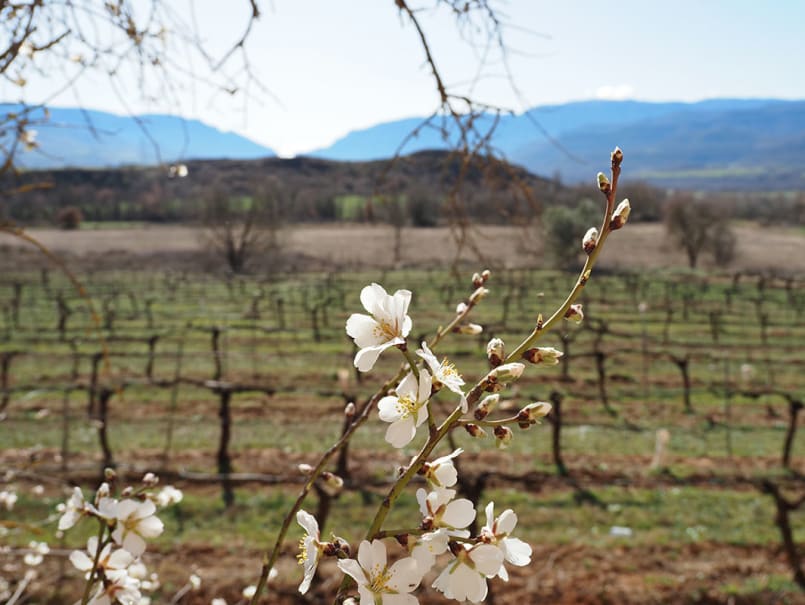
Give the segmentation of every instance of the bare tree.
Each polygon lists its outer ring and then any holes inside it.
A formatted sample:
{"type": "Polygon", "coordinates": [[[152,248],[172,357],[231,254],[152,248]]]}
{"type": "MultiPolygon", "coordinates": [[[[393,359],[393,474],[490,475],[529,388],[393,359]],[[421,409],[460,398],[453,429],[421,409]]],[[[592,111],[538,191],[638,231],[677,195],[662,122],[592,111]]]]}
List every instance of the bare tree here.
{"type": "Polygon", "coordinates": [[[721,210],[705,200],[696,200],[691,194],[677,194],[667,202],[665,217],[667,232],[686,253],[690,267],[695,268],[703,252],[708,251],[713,253],[716,264],[725,265],[733,258],[735,249],[735,239],[729,227],[727,218],[721,210]]]}
{"type": "Polygon", "coordinates": [[[257,257],[261,257],[265,260],[264,267],[271,270],[279,255],[285,212],[285,202],[282,189],[276,180],[266,181],[251,197],[232,197],[221,185],[211,188],[204,205],[204,239],[218,258],[223,259],[230,270],[235,273],[243,273],[250,262],[257,257]]]}

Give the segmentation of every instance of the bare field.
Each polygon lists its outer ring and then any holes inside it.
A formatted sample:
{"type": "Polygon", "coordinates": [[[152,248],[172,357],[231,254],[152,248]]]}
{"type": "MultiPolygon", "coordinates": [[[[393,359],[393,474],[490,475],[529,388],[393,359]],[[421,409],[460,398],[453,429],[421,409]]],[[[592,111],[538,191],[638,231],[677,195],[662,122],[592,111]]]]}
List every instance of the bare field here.
{"type": "MultiPolygon", "coordinates": [[[[458,251],[455,235],[449,228],[406,228],[403,232],[403,247],[400,262],[395,264],[393,252],[393,231],[389,226],[354,225],[303,225],[289,228],[284,236],[286,249],[293,268],[325,269],[347,267],[392,267],[396,264],[422,266],[442,266],[457,259],[485,263],[494,266],[514,267],[545,265],[542,238],[539,229],[499,226],[477,226],[470,229],[470,243],[458,251]]],[[[217,265],[204,241],[203,230],[189,226],[155,226],[123,228],[86,229],[74,232],[51,229],[33,229],[28,232],[55,253],[70,261],[113,268],[184,266],[211,269],[217,265]]],[[[805,234],[799,229],[741,225],[734,228],[738,238],[737,257],[730,269],[757,271],[772,270],[793,273],[805,272],[805,234]]],[[[612,235],[601,261],[603,267],[629,269],[686,267],[686,257],[669,241],[661,224],[637,223],[612,235]]],[[[0,238],[6,262],[16,263],[35,258],[24,252],[25,245],[8,236],[0,238]]],[[[701,264],[706,268],[711,259],[704,257],[701,264]]]]}

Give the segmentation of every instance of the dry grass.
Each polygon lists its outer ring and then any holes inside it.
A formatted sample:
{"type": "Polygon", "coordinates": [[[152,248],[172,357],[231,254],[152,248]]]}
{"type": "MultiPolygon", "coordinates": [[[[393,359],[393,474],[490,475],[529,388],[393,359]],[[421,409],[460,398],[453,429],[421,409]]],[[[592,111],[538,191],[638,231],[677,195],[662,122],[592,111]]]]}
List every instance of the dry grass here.
{"type": "MultiPolygon", "coordinates": [[[[94,263],[101,261],[108,268],[125,268],[134,265],[159,267],[194,264],[208,269],[212,265],[199,228],[183,226],[146,226],[126,229],[90,229],[73,232],[50,229],[34,229],[29,232],[56,253],[71,259],[94,263]]],[[[535,227],[529,232],[517,227],[484,226],[471,229],[471,244],[458,251],[454,234],[447,228],[420,229],[408,228],[403,231],[402,264],[443,266],[458,257],[462,260],[514,267],[544,264],[540,233],[535,227]]],[[[357,267],[394,267],[393,230],[387,226],[347,225],[304,225],[290,228],[285,238],[285,251],[305,268],[357,267]]],[[[730,268],[740,270],[783,270],[793,273],[805,273],[805,237],[800,229],[770,228],[751,225],[736,226],[738,241],[737,258],[730,268]]],[[[686,258],[667,238],[662,224],[630,224],[627,228],[614,234],[601,261],[603,267],[630,269],[686,267],[686,258]]],[[[10,261],[20,245],[8,236],[0,238],[0,245],[7,244],[5,258],[10,261]]],[[[706,268],[711,259],[704,257],[701,264],[706,268]]]]}

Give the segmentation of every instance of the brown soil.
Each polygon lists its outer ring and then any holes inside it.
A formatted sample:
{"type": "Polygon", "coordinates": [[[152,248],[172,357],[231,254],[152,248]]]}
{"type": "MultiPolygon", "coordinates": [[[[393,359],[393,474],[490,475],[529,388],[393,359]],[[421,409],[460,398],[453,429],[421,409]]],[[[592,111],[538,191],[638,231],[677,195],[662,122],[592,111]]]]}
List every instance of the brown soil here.
{"type": "MultiPolygon", "coordinates": [[[[444,266],[456,257],[455,241],[448,228],[417,229],[407,228],[403,231],[402,259],[397,264],[393,256],[393,230],[387,226],[347,225],[302,225],[291,228],[285,237],[286,266],[301,269],[349,267],[392,267],[396,264],[421,266],[444,266]]],[[[98,268],[161,268],[210,269],[220,265],[205,248],[201,230],[193,227],[156,225],[130,229],[90,229],[73,232],[51,229],[33,229],[28,232],[54,252],[75,265],[98,268]]],[[[740,225],[735,228],[738,241],[737,258],[732,268],[743,270],[780,270],[784,258],[786,271],[796,273],[805,272],[805,238],[799,230],[740,225]]],[[[601,261],[601,267],[636,268],[686,267],[685,256],[667,239],[663,225],[638,223],[614,234],[601,261]]],[[[528,232],[520,228],[497,226],[472,227],[470,233],[480,255],[468,247],[458,255],[462,260],[496,266],[532,266],[542,262],[541,235],[535,227],[528,232]]],[[[41,257],[21,241],[6,235],[0,238],[0,245],[7,248],[0,256],[10,267],[19,268],[21,262],[38,266],[43,263],[41,257]]]]}
{"type": "MultiPolygon", "coordinates": [[[[508,585],[497,579],[490,583],[490,595],[485,602],[497,605],[646,604],[745,604],[770,605],[776,603],[805,604],[804,594],[778,593],[766,587],[770,574],[789,574],[782,555],[772,548],[734,546],[710,543],[678,545],[622,546],[606,549],[570,543],[556,546],[535,546],[531,565],[526,568],[513,568],[508,585]],[[749,577],[757,579],[757,587],[741,594],[730,594],[729,586],[744,587],[749,577]]],[[[154,551],[147,554],[149,569],[158,572],[164,591],[165,602],[184,584],[191,572],[202,576],[202,589],[188,594],[181,602],[186,605],[208,605],[213,597],[224,597],[229,604],[242,602],[241,589],[257,581],[261,552],[240,550],[236,547],[216,547],[201,545],[185,545],[178,552],[154,551]]],[[[321,565],[319,577],[333,579],[315,584],[304,598],[295,590],[300,575],[290,552],[278,564],[280,580],[263,602],[278,605],[330,603],[338,576],[328,560],[321,565]]],[[[46,560],[28,592],[49,603],[71,603],[81,589],[77,575],[65,559],[69,550],[55,551],[46,560]],[[55,582],[62,565],[68,579],[55,582]]],[[[429,586],[433,578],[432,571],[417,594],[422,605],[456,603],[445,599],[429,586]]],[[[0,554],[1,569],[11,578],[23,572],[19,554],[13,553],[0,554]]]]}

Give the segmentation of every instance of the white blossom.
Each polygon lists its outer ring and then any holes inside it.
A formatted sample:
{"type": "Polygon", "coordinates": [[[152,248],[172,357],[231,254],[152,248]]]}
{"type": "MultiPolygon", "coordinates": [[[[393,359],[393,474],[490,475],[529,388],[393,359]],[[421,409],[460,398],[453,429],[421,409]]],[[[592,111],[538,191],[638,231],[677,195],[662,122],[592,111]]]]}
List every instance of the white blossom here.
{"type": "Polygon", "coordinates": [[[300,551],[297,557],[299,564],[303,566],[304,573],[304,577],[299,589],[300,593],[305,594],[309,588],[317,567],[322,550],[322,546],[318,524],[314,516],[305,511],[301,510],[297,512],[296,518],[299,525],[305,530],[306,534],[299,542],[300,551]]]}
{"type": "Polygon", "coordinates": [[[171,485],[167,485],[160,490],[155,496],[157,505],[163,508],[173,504],[177,504],[183,500],[183,492],[171,485]]]}
{"type": "Polygon", "coordinates": [[[0,492],[0,505],[4,506],[9,512],[13,509],[18,497],[15,491],[11,490],[4,490],[0,492]]]}
{"type": "Polygon", "coordinates": [[[455,537],[468,538],[471,534],[465,528],[475,519],[476,513],[471,501],[467,499],[454,499],[457,490],[438,488],[428,493],[421,488],[416,491],[416,496],[423,517],[429,520],[431,528],[444,528],[448,530],[448,534],[455,537]]]}
{"type": "Polygon", "coordinates": [[[488,589],[486,577],[494,576],[500,568],[503,560],[503,555],[500,549],[490,544],[480,544],[469,548],[465,546],[458,554],[455,560],[450,562],[431,585],[447,597],[459,601],[469,600],[474,603],[479,603],[486,598],[488,589]]]}
{"type": "Polygon", "coordinates": [[[23,559],[25,564],[32,567],[40,565],[42,563],[44,556],[50,552],[49,546],[44,542],[30,541],[29,546],[30,552],[26,553],[23,559]]]}
{"type": "Polygon", "coordinates": [[[164,525],[154,514],[156,510],[155,504],[151,500],[140,501],[129,499],[118,502],[115,510],[116,526],[112,534],[114,541],[136,557],[140,556],[145,551],[146,545],[145,538],[151,538],[159,536],[164,529],[164,525]]]}
{"type": "Polygon", "coordinates": [[[121,575],[101,584],[96,592],[88,602],[88,605],[111,605],[112,602],[116,601],[122,605],[140,605],[143,598],[139,590],[140,586],[140,581],[125,574],[121,575]]]}
{"type": "Polygon", "coordinates": [[[76,486],[73,491],[69,499],[64,504],[59,507],[62,514],[59,520],[58,527],[59,531],[64,531],[73,527],[80,519],[87,509],[87,505],[82,490],[76,486]]]}
{"type": "MultiPolygon", "coordinates": [[[[515,566],[525,566],[531,563],[532,547],[518,538],[509,537],[517,523],[517,516],[511,509],[507,509],[496,518],[494,516],[494,502],[489,502],[485,510],[486,516],[486,522],[481,531],[481,537],[484,542],[497,546],[501,550],[504,560],[515,566]]],[[[502,563],[497,573],[501,579],[508,581],[508,574],[502,563]]]]}
{"type": "Polygon", "coordinates": [[[97,555],[97,568],[103,570],[105,576],[110,579],[114,579],[126,575],[138,580],[136,570],[131,574],[128,569],[134,562],[134,556],[126,550],[121,548],[112,552],[112,543],[107,543],[98,554],[99,543],[97,536],[93,536],[88,539],[86,552],[77,550],[72,552],[68,558],[75,568],[88,574],[93,570],[94,563],[97,555]]]}
{"type": "Polygon", "coordinates": [[[381,285],[374,283],[362,289],[360,296],[361,302],[370,315],[360,314],[352,314],[347,320],[346,331],[360,349],[354,358],[354,364],[362,373],[371,370],[382,351],[394,345],[404,344],[413,324],[407,313],[411,298],[411,292],[407,290],[399,290],[389,296],[381,285]]]}
{"type": "Polygon", "coordinates": [[[437,458],[426,465],[425,478],[430,486],[434,488],[442,487],[447,488],[451,487],[457,483],[457,472],[453,460],[465,450],[458,448],[450,454],[437,458]]]}
{"type": "Polygon", "coordinates": [[[388,567],[386,548],[383,542],[377,539],[371,542],[364,540],[359,547],[357,560],[351,559],[338,560],[338,567],[346,574],[352,577],[357,584],[361,603],[371,605],[418,605],[418,599],[410,593],[419,585],[422,576],[417,561],[411,557],[404,558],[388,567]]]}
{"type": "Polygon", "coordinates": [[[396,390],[396,396],[385,396],[378,402],[379,416],[381,420],[390,423],[385,436],[386,441],[397,448],[405,447],[414,437],[417,429],[428,417],[428,410],[426,404],[431,395],[432,387],[432,380],[428,371],[424,369],[420,371],[419,380],[411,372],[401,381],[396,390]]]}
{"type": "Polygon", "coordinates": [[[422,575],[428,572],[433,566],[437,556],[447,551],[450,536],[446,529],[440,528],[435,531],[426,533],[417,537],[409,537],[410,542],[409,545],[411,556],[417,561],[422,575]]]}
{"type": "Polygon", "coordinates": [[[445,359],[439,362],[437,358],[428,347],[426,341],[421,343],[422,348],[417,350],[416,354],[424,360],[430,368],[434,389],[437,390],[443,386],[464,398],[464,394],[461,387],[465,384],[465,382],[452,363],[445,359]]]}

